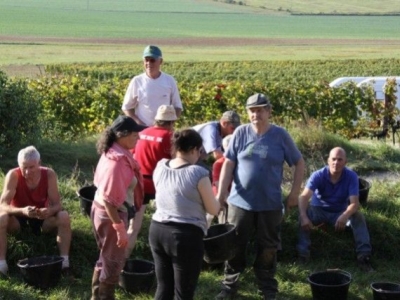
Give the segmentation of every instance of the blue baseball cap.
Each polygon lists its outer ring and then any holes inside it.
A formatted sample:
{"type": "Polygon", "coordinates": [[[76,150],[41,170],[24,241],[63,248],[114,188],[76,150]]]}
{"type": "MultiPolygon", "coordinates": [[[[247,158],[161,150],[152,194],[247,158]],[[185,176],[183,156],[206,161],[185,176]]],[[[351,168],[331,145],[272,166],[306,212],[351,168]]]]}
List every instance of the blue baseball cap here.
{"type": "Polygon", "coordinates": [[[161,58],[162,58],[162,53],[159,47],[152,45],[148,45],[144,50],[143,54],[143,58],[147,57],[151,57],[156,59],[161,58]]]}

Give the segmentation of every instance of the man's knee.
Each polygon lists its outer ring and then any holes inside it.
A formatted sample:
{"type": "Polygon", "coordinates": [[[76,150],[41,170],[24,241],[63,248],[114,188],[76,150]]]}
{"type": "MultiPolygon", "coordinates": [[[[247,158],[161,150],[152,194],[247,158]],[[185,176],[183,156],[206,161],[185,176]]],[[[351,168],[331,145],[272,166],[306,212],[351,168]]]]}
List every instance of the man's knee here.
{"type": "Polygon", "coordinates": [[[7,228],[9,221],[10,217],[9,216],[6,212],[2,211],[0,211],[0,227],[5,228],[7,228]]]}
{"type": "Polygon", "coordinates": [[[20,226],[18,221],[14,216],[10,215],[3,211],[1,211],[0,214],[0,229],[2,230],[6,230],[9,232],[14,232],[19,230],[20,226]]]}
{"type": "Polygon", "coordinates": [[[350,219],[352,224],[361,224],[366,222],[365,219],[364,215],[360,212],[358,211],[356,212],[352,215],[350,219]]]}
{"type": "Polygon", "coordinates": [[[68,212],[64,210],[61,211],[56,214],[56,219],[57,227],[70,227],[70,218],[68,212]]]}
{"type": "Polygon", "coordinates": [[[276,261],[277,249],[271,248],[264,248],[258,256],[256,260],[254,265],[262,269],[273,269],[276,265],[276,261]]]}

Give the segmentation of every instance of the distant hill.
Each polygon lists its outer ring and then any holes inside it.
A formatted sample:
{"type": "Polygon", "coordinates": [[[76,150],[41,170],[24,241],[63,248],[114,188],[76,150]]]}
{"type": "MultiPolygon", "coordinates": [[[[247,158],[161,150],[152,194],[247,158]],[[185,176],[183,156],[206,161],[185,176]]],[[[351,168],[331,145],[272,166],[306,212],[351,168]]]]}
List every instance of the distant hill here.
{"type": "Polygon", "coordinates": [[[400,5],[398,0],[333,0],[323,0],[319,1],[301,0],[282,0],[278,1],[274,0],[205,0],[209,2],[219,2],[231,5],[245,6],[272,12],[278,12],[294,14],[305,14],[350,15],[400,15],[400,5]]]}

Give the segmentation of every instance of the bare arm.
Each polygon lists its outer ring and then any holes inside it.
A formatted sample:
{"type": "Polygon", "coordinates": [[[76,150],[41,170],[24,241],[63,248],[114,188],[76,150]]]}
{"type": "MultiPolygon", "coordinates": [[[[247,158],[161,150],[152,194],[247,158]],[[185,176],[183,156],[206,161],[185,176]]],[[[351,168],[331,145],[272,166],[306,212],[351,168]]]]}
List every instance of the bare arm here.
{"type": "Polygon", "coordinates": [[[135,122],[141,125],[146,125],[143,121],[138,118],[135,112],[135,111],[134,107],[133,109],[123,110],[124,114],[130,117],[134,120],[135,120],[135,122]]]}
{"type": "Polygon", "coordinates": [[[45,219],[52,216],[56,215],[58,212],[62,210],[62,208],[60,196],[58,188],[57,176],[53,169],[48,169],[47,173],[48,179],[48,207],[42,208],[37,211],[37,217],[40,219],[45,219]]]}
{"type": "Polygon", "coordinates": [[[222,157],[223,155],[223,154],[222,150],[218,149],[217,149],[212,152],[213,154],[214,159],[216,160],[222,157]]]}
{"type": "Polygon", "coordinates": [[[209,178],[208,177],[204,177],[199,181],[198,185],[198,189],[202,199],[204,205],[207,212],[208,213],[217,216],[220,210],[220,204],[216,199],[213,193],[211,183],[209,178]]]}
{"type": "Polygon", "coordinates": [[[343,230],[345,229],[347,222],[352,215],[359,210],[359,197],[357,196],[351,196],[349,197],[350,203],[347,208],[336,221],[335,228],[335,230],[339,230],[337,231],[343,230]]]}
{"type": "Polygon", "coordinates": [[[300,192],[301,185],[304,177],[304,172],[305,166],[304,159],[301,157],[294,166],[293,182],[291,190],[287,198],[286,209],[288,214],[291,208],[297,206],[298,200],[298,196],[300,192]]]}
{"type": "Polygon", "coordinates": [[[231,182],[232,182],[233,174],[234,169],[237,163],[233,161],[226,158],[222,167],[221,172],[218,189],[217,199],[221,204],[221,206],[226,204],[226,200],[228,196],[228,188],[231,182]]]}
{"type": "Polygon", "coordinates": [[[107,213],[113,224],[117,224],[122,222],[122,221],[119,216],[117,207],[114,206],[107,201],[104,201],[105,207],[105,209],[107,213]]]}
{"type": "Polygon", "coordinates": [[[32,218],[32,217],[36,217],[36,212],[34,206],[29,206],[21,208],[15,207],[10,205],[11,201],[14,197],[16,193],[16,191],[18,180],[18,176],[16,172],[11,169],[6,175],[2,194],[0,200],[1,209],[7,213],[7,214],[24,216],[32,218]]]}
{"type": "Polygon", "coordinates": [[[307,210],[309,203],[309,201],[313,193],[313,191],[307,188],[305,188],[301,194],[298,199],[298,203],[299,213],[300,217],[301,227],[306,230],[310,230],[313,226],[307,215],[307,210]]]}

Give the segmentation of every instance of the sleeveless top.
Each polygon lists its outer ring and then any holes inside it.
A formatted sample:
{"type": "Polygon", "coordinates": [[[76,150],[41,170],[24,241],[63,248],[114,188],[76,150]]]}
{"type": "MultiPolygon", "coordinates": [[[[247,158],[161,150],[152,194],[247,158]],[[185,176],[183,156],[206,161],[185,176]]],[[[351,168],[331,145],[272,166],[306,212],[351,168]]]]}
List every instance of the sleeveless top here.
{"type": "Polygon", "coordinates": [[[173,168],[169,167],[169,159],[162,159],[157,165],[153,175],[156,192],[156,211],[152,217],[153,220],[162,223],[167,222],[171,222],[191,224],[200,227],[203,231],[205,235],[207,231],[206,211],[198,189],[198,182],[204,177],[208,178],[209,174],[205,168],[197,165],[188,165],[177,168],[173,168]]]}
{"type": "Polygon", "coordinates": [[[47,173],[49,168],[44,167],[40,167],[41,176],[38,185],[33,189],[31,189],[27,186],[26,181],[21,172],[20,168],[15,168],[18,177],[18,181],[15,195],[10,204],[11,206],[18,207],[34,206],[38,208],[42,208],[47,207],[48,203],[48,177],[47,173]]]}

